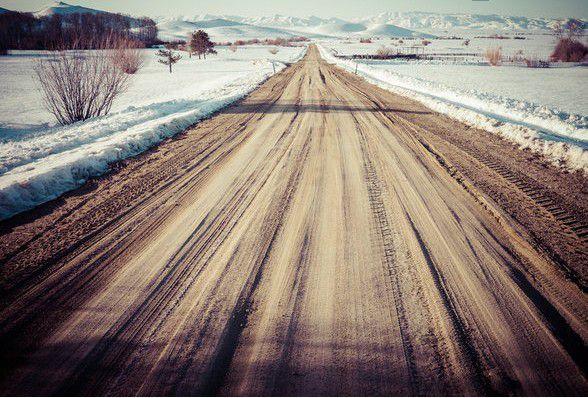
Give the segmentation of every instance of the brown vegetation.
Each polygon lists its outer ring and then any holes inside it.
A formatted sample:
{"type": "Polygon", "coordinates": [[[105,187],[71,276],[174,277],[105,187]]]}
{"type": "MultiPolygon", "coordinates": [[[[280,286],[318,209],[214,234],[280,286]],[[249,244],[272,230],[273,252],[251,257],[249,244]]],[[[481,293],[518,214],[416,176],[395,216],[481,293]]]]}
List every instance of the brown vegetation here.
{"type": "Polygon", "coordinates": [[[130,74],[134,74],[143,66],[144,60],[143,51],[134,40],[127,38],[118,38],[117,43],[113,45],[116,56],[113,60],[114,64],[125,73],[130,74]]]}
{"type": "Polygon", "coordinates": [[[265,39],[261,40],[257,38],[245,40],[236,40],[235,42],[217,43],[217,45],[224,45],[229,46],[231,45],[240,46],[257,44],[268,45],[287,47],[291,47],[296,45],[296,43],[305,42],[311,41],[309,39],[303,36],[294,37],[284,38],[279,37],[274,39],[265,39]]]}
{"type": "Polygon", "coordinates": [[[376,56],[377,55],[380,57],[388,57],[395,54],[397,52],[393,49],[385,46],[381,46],[376,52],[376,56]]]}
{"type": "Polygon", "coordinates": [[[553,52],[550,57],[552,61],[571,62],[581,62],[587,59],[588,53],[588,47],[579,41],[571,38],[560,38],[553,52]]]}
{"type": "Polygon", "coordinates": [[[502,58],[502,51],[500,47],[493,47],[487,49],[484,54],[485,59],[487,60],[489,64],[493,66],[497,66],[500,65],[502,58]]]}
{"type": "Polygon", "coordinates": [[[64,44],[46,58],[42,58],[35,62],[34,68],[37,79],[43,94],[43,101],[47,110],[52,113],[60,124],[64,125],[107,114],[110,110],[114,99],[127,88],[131,73],[136,72],[142,63],[141,54],[131,47],[126,47],[131,43],[115,38],[105,38],[99,45],[99,49],[94,51],[86,51],[87,44],[81,38],[72,43],[64,44]],[[73,44],[74,50],[69,49],[73,44]]]}

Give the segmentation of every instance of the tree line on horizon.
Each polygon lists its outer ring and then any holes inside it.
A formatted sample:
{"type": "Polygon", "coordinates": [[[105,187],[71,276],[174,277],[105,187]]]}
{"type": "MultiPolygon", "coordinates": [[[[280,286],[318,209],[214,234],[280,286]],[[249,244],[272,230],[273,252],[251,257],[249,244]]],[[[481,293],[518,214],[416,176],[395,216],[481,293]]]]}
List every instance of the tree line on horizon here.
{"type": "Polygon", "coordinates": [[[130,40],[138,47],[148,47],[159,43],[157,36],[158,31],[155,20],[147,17],[133,18],[125,15],[112,13],[77,13],[64,15],[54,14],[49,16],[37,17],[30,13],[8,11],[0,15],[0,54],[5,53],[9,50],[53,50],[59,48],[73,48],[83,42],[87,49],[95,49],[104,42],[105,38],[114,36],[130,40]]]}

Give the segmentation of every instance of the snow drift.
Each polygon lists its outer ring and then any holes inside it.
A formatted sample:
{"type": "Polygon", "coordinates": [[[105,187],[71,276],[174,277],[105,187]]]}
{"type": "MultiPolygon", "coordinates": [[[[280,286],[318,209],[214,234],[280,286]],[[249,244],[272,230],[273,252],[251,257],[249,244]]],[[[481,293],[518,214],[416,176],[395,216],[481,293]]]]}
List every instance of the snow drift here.
{"type": "MultiPolygon", "coordinates": [[[[16,134],[0,142],[0,219],[4,219],[57,197],[66,191],[79,187],[88,179],[108,171],[109,164],[142,152],[165,139],[183,131],[201,119],[248,94],[273,73],[272,63],[266,59],[267,48],[250,49],[259,58],[254,60],[222,59],[222,64],[200,63],[205,67],[220,68],[221,78],[207,85],[205,74],[194,75],[190,69],[186,74],[193,86],[175,88],[158,99],[152,87],[139,88],[137,93],[130,96],[132,102],[108,115],[69,125],[16,134]],[[249,69],[232,75],[226,72],[222,78],[222,70],[229,71],[240,63],[249,63],[249,69]],[[147,101],[135,106],[132,98],[147,98],[152,94],[154,101],[147,101]]],[[[284,53],[288,61],[294,61],[303,56],[305,48],[292,48],[289,53],[284,53]]],[[[148,81],[153,84],[153,78],[161,80],[166,69],[157,68],[154,76],[150,76],[148,81]]],[[[286,65],[282,62],[276,62],[276,71],[282,70],[286,65]]],[[[244,56],[243,50],[236,55],[231,54],[226,57],[244,56]]]]}
{"type": "MultiPolygon", "coordinates": [[[[544,107],[539,107],[519,101],[515,101],[484,95],[474,96],[470,93],[456,91],[439,84],[399,74],[389,70],[382,70],[365,63],[358,63],[356,72],[372,83],[396,93],[419,101],[433,110],[444,114],[471,126],[487,130],[518,144],[522,148],[527,148],[544,155],[554,163],[569,169],[582,170],[588,173],[588,119],[584,116],[563,114],[556,111],[547,112],[544,107]]],[[[321,55],[329,62],[334,63],[350,71],[355,71],[357,62],[336,57],[329,51],[319,44],[321,55]]]]}

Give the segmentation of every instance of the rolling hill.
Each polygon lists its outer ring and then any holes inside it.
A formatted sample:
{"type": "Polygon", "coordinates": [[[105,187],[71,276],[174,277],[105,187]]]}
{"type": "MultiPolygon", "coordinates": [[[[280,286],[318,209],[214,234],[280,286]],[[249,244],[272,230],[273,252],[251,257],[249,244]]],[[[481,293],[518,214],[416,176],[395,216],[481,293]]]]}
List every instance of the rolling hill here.
{"type": "Polygon", "coordinates": [[[189,33],[199,29],[206,30],[212,40],[218,42],[227,41],[244,40],[257,38],[260,39],[282,37],[292,37],[298,35],[293,32],[270,27],[251,25],[219,18],[208,20],[201,20],[193,21],[184,19],[184,16],[179,18],[167,18],[158,21],[159,38],[163,40],[185,40],[189,33]]]}
{"type": "Polygon", "coordinates": [[[82,14],[86,13],[95,14],[109,13],[108,12],[75,5],[71,5],[64,2],[59,1],[55,1],[44,8],[36,12],[33,12],[33,15],[37,17],[42,17],[49,16],[57,14],[62,15],[75,14],[77,13],[82,14]]]}

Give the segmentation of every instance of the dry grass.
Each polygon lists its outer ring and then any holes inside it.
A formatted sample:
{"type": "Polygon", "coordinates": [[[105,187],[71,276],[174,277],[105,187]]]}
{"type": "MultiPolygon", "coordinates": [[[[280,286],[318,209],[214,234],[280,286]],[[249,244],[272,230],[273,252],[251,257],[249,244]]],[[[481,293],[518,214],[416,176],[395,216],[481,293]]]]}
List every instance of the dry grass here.
{"type": "Polygon", "coordinates": [[[381,57],[386,57],[394,55],[396,53],[395,50],[389,47],[383,46],[382,46],[376,51],[376,55],[377,55],[381,57]]]}
{"type": "Polygon", "coordinates": [[[487,49],[484,54],[485,59],[487,60],[490,65],[495,66],[499,66],[501,62],[502,58],[502,51],[500,47],[493,47],[487,49]]]}

